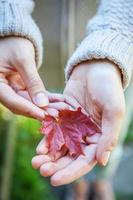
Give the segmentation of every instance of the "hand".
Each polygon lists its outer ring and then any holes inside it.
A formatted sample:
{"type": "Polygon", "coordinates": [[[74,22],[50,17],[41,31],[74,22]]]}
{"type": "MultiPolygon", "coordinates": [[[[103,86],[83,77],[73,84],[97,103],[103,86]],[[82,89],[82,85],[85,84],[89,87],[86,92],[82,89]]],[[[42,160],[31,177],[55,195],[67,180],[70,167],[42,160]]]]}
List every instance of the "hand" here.
{"type": "Polygon", "coordinates": [[[29,40],[23,38],[17,37],[8,37],[0,39],[0,102],[14,113],[27,116],[33,117],[39,119],[44,119],[44,114],[43,107],[48,105],[49,102],[45,88],[36,68],[34,48],[32,44],[29,40]]]}
{"type": "Polygon", "coordinates": [[[49,154],[47,145],[46,138],[44,137],[39,144],[36,150],[37,155],[32,159],[32,164],[33,168],[38,169],[40,170],[40,174],[45,177],[51,176],[51,184],[54,186],[58,186],[71,183],[87,173],[92,170],[92,169],[96,164],[97,162],[95,158],[96,147],[100,134],[97,134],[94,136],[89,137],[89,145],[84,145],[83,148],[84,155],[81,155],[77,158],[76,159],[62,152],[57,154],[56,157],[56,161],[53,157],[53,156],[49,154]]]}
{"type": "Polygon", "coordinates": [[[72,74],[68,82],[64,91],[64,95],[66,96],[67,103],[75,107],[83,106],[84,110],[91,114],[93,118],[96,122],[101,128],[102,135],[95,135],[91,138],[87,138],[87,142],[91,145],[84,147],[85,156],[81,155],[75,160],[67,156],[59,155],[59,159],[53,162],[46,147],[45,151],[46,143],[42,145],[42,150],[37,149],[38,156],[34,157],[32,163],[34,168],[40,168],[40,171],[43,176],[52,176],[51,181],[53,185],[61,185],[72,182],[92,169],[98,161],[100,164],[105,165],[107,164],[110,154],[117,142],[124,114],[125,108],[125,104],[123,90],[122,88],[120,72],[116,66],[110,62],[106,60],[100,61],[94,61],[81,64],[74,69],[72,74]]]}
{"type": "MultiPolygon", "coordinates": [[[[101,128],[102,134],[99,140],[96,153],[96,158],[99,164],[106,165],[108,161],[111,152],[115,146],[116,146],[125,111],[125,103],[124,94],[121,81],[121,75],[119,70],[117,66],[107,60],[94,60],[96,61],[86,62],[81,64],[74,69],[65,89],[64,94],[70,98],[70,97],[78,102],[93,118],[96,122],[101,128]]],[[[77,102],[75,105],[78,106],[77,102]]]]}

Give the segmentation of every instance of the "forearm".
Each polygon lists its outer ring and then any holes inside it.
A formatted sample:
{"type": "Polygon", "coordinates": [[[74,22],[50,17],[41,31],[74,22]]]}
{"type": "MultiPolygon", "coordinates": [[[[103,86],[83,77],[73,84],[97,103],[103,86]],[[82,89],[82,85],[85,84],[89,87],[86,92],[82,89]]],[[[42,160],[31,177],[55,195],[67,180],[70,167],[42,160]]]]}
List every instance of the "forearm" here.
{"type": "Polygon", "coordinates": [[[133,33],[133,0],[109,0],[111,1],[102,0],[97,12],[96,16],[88,23],[87,30],[87,36],[81,44],[74,53],[68,62],[66,69],[66,75],[67,79],[68,79],[74,67],[75,66],[84,61],[94,59],[107,59],[112,61],[117,64],[121,72],[123,79],[123,85],[124,89],[128,85],[131,75],[132,68],[133,64],[133,33]]]}
{"type": "Polygon", "coordinates": [[[35,51],[35,58],[37,66],[41,66],[40,65],[42,61],[42,39],[41,34],[39,29],[35,23],[31,16],[31,14],[34,8],[34,2],[31,0],[24,0],[20,1],[16,0],[0,0],[0,37],[12,36],[16,36],[25,38],[31,41],[34,47],[35,51]]]}

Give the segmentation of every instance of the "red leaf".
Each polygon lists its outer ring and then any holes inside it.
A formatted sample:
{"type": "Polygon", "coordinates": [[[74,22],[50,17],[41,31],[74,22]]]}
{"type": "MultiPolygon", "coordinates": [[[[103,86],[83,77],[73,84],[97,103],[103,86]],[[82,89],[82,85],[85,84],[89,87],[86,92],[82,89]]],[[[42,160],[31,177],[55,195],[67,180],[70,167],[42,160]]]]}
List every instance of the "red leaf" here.
{"type": "Polygon", "coordinates": [[[81,112],[81,108],[79,108],[75,111],[65,110],[60,111],[59,113],[59,117],[55,119],[51,116],[46,116],[44,121],[42,122],[41,133],[45,134],[47,136],[46,139],[48,143],[49,148],[49,152],[54,155],[58,152],[62,150],[64,146],[68,151],[71,156],[77,156],[81,154],[83,154],[82,145],[85,141],[86,136],[89,136],[98,132],[99,134],[100,130],[98,127],[93,121],[90,116],[87,116],[81,112]]]}

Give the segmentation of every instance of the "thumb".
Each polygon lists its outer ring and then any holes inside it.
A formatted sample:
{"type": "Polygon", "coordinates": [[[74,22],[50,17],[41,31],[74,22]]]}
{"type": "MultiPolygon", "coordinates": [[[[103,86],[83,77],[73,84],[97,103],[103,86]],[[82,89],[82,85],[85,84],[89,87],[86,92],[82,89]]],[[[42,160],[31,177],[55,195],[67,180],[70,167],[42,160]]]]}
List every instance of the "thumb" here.
{"type": "Polygon", "coordinates": [[[116,145],[118,141],[118,138],[122,123],[122,121],[124,113],[124,109],[122,108],[115,108],[114,110],[112,109],[106,110],[106,108],[103,112],[102,121],[102,134],[99,140],[96,153],[96,158],[99,164],[104,165],[104,167],[107,163],[109,159],[110,155],[112,151],[116,145]]]}
{"type": "Polygon", "coordinates": [[[36,66],[35,61],[29,62],[23,62],[23,65],[21,62],[21,66],[17,67],[18,70],[25,84],[27,90],[32,100],[37,106],[42,107],[47,106],[49,103],[46,90],[42,81],[37,70],[36,66]]]}

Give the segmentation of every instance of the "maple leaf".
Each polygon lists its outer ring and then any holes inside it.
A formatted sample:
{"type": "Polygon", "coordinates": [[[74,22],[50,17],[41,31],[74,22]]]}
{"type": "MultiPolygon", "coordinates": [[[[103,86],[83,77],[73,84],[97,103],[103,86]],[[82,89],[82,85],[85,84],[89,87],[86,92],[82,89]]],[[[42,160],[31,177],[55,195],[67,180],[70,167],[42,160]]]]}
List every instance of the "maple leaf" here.
{"type": "Polygon", "coordinates": [[[85,139],[87,135],[88,136],[101,132],[98,126],[94,122],[91,117],[86,115],[82,112],[80,106],[76,111],[66,110],[59,111],[59,117],[57,118],[51,117],[53,116],[48,115],[44,118],[46,119],[42,121],[42,126],[40,130],[42,134],[46,135],[46,139],[48,144],[49,150],[49,152],[53,155],[60,151],[65,147],[68,152],[70,156],[76,156],[76,157],[83,153],[82,147],[82,143],[85,143],[85,139]]]}

